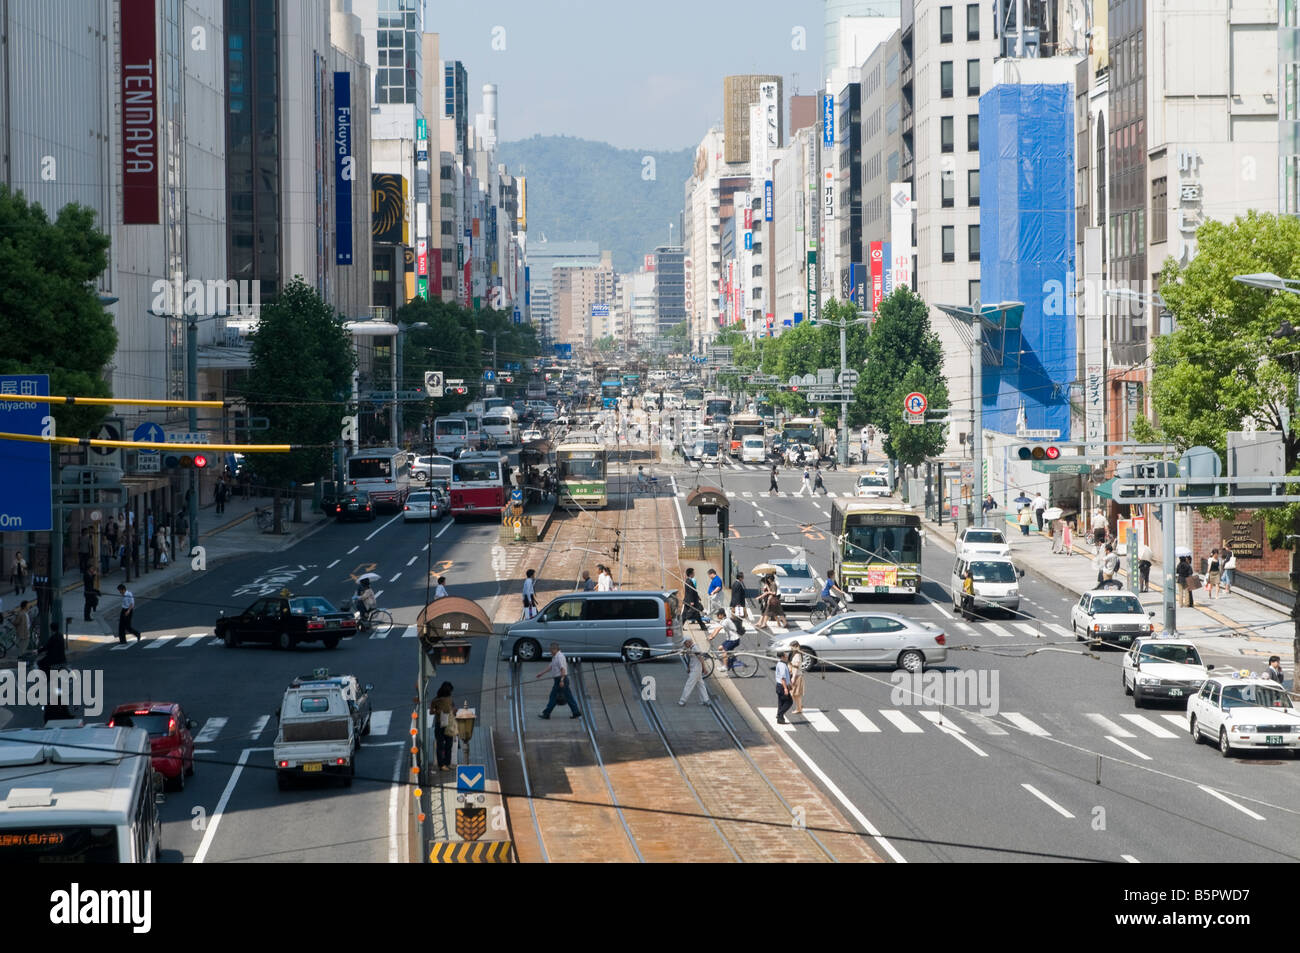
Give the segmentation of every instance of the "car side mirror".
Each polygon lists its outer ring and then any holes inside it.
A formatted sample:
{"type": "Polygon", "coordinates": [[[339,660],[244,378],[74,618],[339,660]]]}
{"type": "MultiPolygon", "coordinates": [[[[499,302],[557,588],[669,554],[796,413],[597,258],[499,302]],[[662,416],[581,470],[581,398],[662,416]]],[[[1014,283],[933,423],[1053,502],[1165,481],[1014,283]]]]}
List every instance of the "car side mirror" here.
{"type": "Polygon", "coordinates": [[[1211,670],[1215,668],[1215,665],[1211,664],[1208,664],[1203,667],[1205,667],[1207,671],[1211,670]]]}
{"type": "Polygon", "coordinates": [[[1022,569],[1018,569],[1018,577],[1023,578],[1026,572],[1022,569]]]}
{"type": "Polygon", "coordinates": [[[1155,611],[1153,610],[1149,610],[1148,613],[1149,617],[1154,618],[1155,616],[1155,611]]]}
{"type": "Polygon", "coordinates": [[[197,723],[192,719],[187,719],[186,726],[188,730],[192,731],[198,728],[197,723]]]}
{"type": "Polygon", "coordinates": [[[364,690],[367,694],[373,691],[374,686],[370,683],[366,683],[364,686],[364,690]]]}

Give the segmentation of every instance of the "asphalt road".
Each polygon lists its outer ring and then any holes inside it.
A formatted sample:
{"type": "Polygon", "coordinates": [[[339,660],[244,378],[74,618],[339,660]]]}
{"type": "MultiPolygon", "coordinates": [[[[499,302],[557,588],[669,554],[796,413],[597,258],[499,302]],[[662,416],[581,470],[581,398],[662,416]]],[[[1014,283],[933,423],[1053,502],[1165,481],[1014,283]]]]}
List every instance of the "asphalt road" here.
{"type": "MultiPolygon", "coordinates": [[[[924,546],[922,600],[858,603],[856,610],[879,608],[938,624],[947,634],[950,651],[939,671],[975,671],[989,691],[984,704],[929,706],[893,685],[889,669],[817,672],[807,677],[806,719],[796,719],[778,734],[807,771],[854,806],[862,830],[879,830],[891,856],[909,861],[985,861],[1080,860],[1110,862],[1277,861],[1300,859],[1300,827],[1295,795],[1300,761],[1253,755],[1224,760],[1213,747],[1191,743],[1182,706],[1137,710],[1121,688],[1119,651],[1086,652],[1069,636],[1069,608],[1076,599],[1030,568],[1022,582],[1022,617],[959,623],[953,616],[948,588],[954,553],[933,537],[924,546]]],[[[800,483],[798,471],[781,468],[782,496],[770,496],[765,468],[732,465],[702,470],[699,481],[721,485],[731,497],[732,546],[741,569],[802,550],[821,578],[829,565],[829,498],[792,498],[800,483]]],[[[734,682],[775,731],[775,699],[770,676],[734,682]]],[[[827,488],[840,496],[851,491],[854,473],[826,473],[827,488]]],[[[675,468],[679,487],[695,485],[694,470],[675,468]]],[[[791,612],[791,631],[806,614],[791,612]]]]}
{"type": "MultiPolygon", "coordinates": [[[[179,701],[198,725],[196,771],[182,792],[169,793],[162,808],[164,861],[385,862],[398,859],[398,821],[410,795],[405,783],[418,642],[412,624],[425,600],[428,575],[446,574],[450,593],[486,601],[498,591],[491,552],[497,541],[496,521],[460,524],[446,516],[441,522],[404,524],[400,516],[382,513],[375,522],[331,524],[281,554],[256,554],[215,567],[183,586],[138,603],[137,620],[146,640],[119,648],[115,640],[70,658],[71,669],[103,669],[105,713],[86,721],[104,720],[117,703],[145,700],[179,701]],[[349,789],[335,781],[278,791],[270,751],[276,732],[275,712],[290,679],[319,667],[374,684],[372,729],[357,757],[357,778],[349,789]],[[230,614],[286,587],[296,594],[319,594],[339,604],[356,589],[352,579],[364,572],[378,572],[379,604],[393,613],[395,624],[387,638],[356,636],[333,650],[310,644],[286,653],[260,644],[227,649],[211,636],[218,611],[230,614]]],[[[483,655],[472,651],[469,664],[455,669],[456,697],[477,706],[483,655]]],[[[11,727],[39,723],[39,710],[21,710],[11,727]]]]}

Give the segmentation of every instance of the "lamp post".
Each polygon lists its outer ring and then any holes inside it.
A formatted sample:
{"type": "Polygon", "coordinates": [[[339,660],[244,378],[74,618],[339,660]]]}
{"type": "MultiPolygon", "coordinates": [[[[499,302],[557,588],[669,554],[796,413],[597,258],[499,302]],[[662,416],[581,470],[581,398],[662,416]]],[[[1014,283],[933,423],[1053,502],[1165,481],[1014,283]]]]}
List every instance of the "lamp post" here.
{"type": "MultiPolygon", "coordinates": [[[[1293,662],[1300,666],[1300,547],[1291,549],[1290,570],[1290,582],[1297,593],[1291,612],[1293,623],[1293,662]]],[[[1283,278],[1270,272],[1234,276],[1233,280],[1248,286],[1262,289],[1300,294],[1300,280],[1283,278]]],[[[1276,339],[1293,340],[1300,336],[1300,332],[1285,319],[1272,336],[1276,339]]],[[[1296,357],[1291,355],[1289,362],[1294,373],[1296,369],[1296,357]]],[[[1300,375],[1297,379],[1297,399],[1300,400],[1300,375]]],[[[1296,538],[1288,535],[1288,540],[1296,538]]]]}
{"type": "MultiPolygon", "coordinates": [[[[843,319],[836,321],[819,320],[817,324],[839,328],[840,365],[840,381],[847,368],[846,335],[847,327],[867,325],[874,313],[860,311],[855,319],[843,319]]],[[[839,436],[837,442],[837,460],[839,465],[848,465],[848,434],[847,411],[849,401],[841,383],[841,390],[839,436]]]]}
{"type": "Polygon", "coordinates": [[[479,335],[490,336],[492,339],[492,369],[494,373],[494,379],[497,368],[497,342],[498,332],[488,332],[477,328],[475,334],[479,335]]]}

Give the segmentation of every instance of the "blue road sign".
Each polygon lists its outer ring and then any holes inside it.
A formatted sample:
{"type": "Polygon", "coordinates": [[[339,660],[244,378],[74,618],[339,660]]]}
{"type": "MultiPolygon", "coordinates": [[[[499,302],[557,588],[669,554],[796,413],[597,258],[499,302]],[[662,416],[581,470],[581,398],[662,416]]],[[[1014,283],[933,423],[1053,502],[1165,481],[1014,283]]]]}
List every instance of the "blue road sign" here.
{"type": "Polygon", "coordinates": [[[464,793],[485,792],[485,783],[486,777],[484,767],[480,765],[462,765],[457,768],[457,792],[464,793]]]}
{"type": "Polygon", "coordinates": [[[512,502],[522,502],[523,498],[523,494],[522,489],[516,488],[511,490],[511,498],[512,502]]]}
{"type": "Polygon", "coordinates": [[[485,369],[484,374],[484,380],[490,382],[495,380],[496,374],[494,370],[490,369],[485,369]]]}
{"type": "MultiPolygon", "coordinates": [[[[23,441],[0,440],[0,469],[4,474],[5,490],[0,496],[0,531],[50,532],[53,524],[52,505],[50,445],[23,441]]],[[[51,413],[46,403],[0,401],[0,432],[37,435],[42,434],[45,418],[51,413]]],[[[49,375],[2,375],[0,379],[0,393],[20,395],[49,396],[49,375]]]]}
{"type": "MultiPolygon", "coordinates": [[[[137,442],[143,442],[162,443],[166,442],[166,432],[161,426],[154,423],[145,423],[138,426],[133,432],[132,439],[137,442]]],[[[157,454],[159,450],[149,449],[139,449],[138,453],[157,454]]]]}

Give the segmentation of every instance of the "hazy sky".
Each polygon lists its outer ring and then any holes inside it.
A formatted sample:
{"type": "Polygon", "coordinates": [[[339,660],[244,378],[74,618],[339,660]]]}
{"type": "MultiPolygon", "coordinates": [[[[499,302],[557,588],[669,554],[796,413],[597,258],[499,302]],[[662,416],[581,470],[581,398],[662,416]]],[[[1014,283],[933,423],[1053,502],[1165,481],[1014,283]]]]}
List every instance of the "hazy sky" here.
{"type": "Polygon", "coordinates": [[[784,92],[816,93],[824,39],[823,0],[513,0],[481,0],[477,2],[426,0],[425,29],[440,34],[440,57],[462,61],[469,73],[470,118],[482,108],[481,85],[493,81],[499,88],[499,138],[505,142],[550,133],[604,141],[621,148],[670,150],[696,146],[711,124],[722,122],[722,77],[737,73],[770,73],[785,76],[784,92]],[[801,26],[805,49],[795,49],[801,26]]]}

